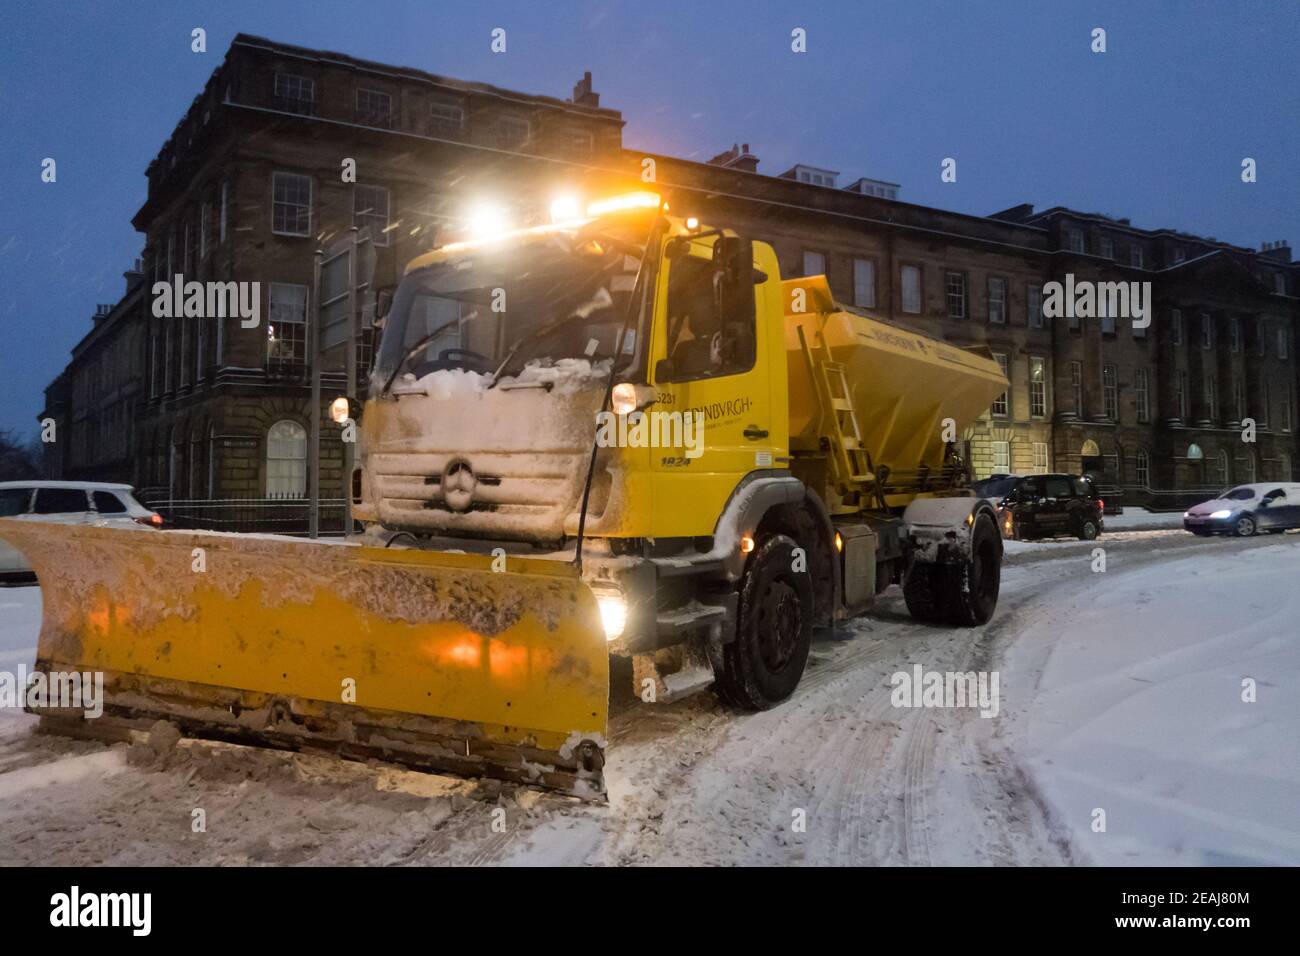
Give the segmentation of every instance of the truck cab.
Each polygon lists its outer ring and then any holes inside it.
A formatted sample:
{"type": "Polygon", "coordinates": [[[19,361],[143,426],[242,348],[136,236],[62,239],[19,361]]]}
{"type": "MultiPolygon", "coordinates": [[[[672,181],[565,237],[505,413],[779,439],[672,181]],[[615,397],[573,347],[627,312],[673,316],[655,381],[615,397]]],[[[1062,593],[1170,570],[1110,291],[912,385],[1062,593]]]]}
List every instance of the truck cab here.
{"type": "MultiPolygon", "coordinates": [[[[852,386],[832,352],[839,347],[859,356],[864,318],[842,315],[806,328],[812,343],[792,337],[791,295],[770,245],[669,215],[654,193],[596,202],[584,217],[444,246],[410,263],[392,301],[363,413],[353,514],[388,545],[550,557],[578,563],[600,606],[611,652],[628,655],[665,700],[709,684],[741,707],[768,707],[792,693],[806,661],[812,628],[863,611],[881,588],[903,581],[917,547],[938,563],[963,563],[975,532],[997,545],[983,560],[996,566],[1001,550],[991,509],[977,498],[936,510],[914,500],[940,494],[944,455],[935,433],[942,410],[894,395],[888,422],[869,422],[883,446],[935,476],[887,486],[888,469],[828,465],[826,460],[863,461],[866,428],[848,429],[844,412],[875,392],[852,386]],[[801,448],[791,452],[791,407],[801,410],[801,448]],[[837,368],[839,393],[811,391],[837,368]],[[801,375],[798,401],[791,393],[790,370],[801,375]]],[[[890,364],[852,370],[900,388],[915,368],[940,365],[951,394],[965,396],[959,415],[984,408],[1006,384],[992,361],[933,343],[920,349],[879,327],[877,355],[890,364]]],[[[910,597],[948,588],[915,613],[928,621],[986,618],[996,600],[996,576],[976,612],[949,574],[918,574],[910,597]]],[[[834,312],[823,278],[809,301],[809,314],[834,312]]]]}

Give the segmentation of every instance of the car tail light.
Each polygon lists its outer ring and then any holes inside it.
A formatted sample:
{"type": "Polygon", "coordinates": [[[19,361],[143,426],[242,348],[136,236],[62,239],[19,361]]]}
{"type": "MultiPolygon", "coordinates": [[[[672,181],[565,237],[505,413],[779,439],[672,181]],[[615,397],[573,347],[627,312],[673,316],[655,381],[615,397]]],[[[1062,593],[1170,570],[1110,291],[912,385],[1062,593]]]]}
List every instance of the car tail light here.
{"type": "Polygon", "coordinates": [[[1104,511],[1104,500],[1100,498],[1098,500],[1099,510],[1104,511]]]}
{"type": "Polygon", "coordinates": [[[150,513],[150,515],[133,518],[136,522],[146,526],[157,528],[161,528],[163,524],[163,520],[162,516],[156,513],[150,513]]]}

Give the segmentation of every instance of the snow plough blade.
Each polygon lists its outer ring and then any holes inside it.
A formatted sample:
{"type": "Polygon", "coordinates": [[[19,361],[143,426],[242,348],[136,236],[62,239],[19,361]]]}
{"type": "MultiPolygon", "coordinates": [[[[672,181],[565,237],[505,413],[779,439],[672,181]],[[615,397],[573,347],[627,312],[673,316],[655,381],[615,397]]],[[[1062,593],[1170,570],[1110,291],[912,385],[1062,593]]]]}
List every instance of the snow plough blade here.
{"type": "Polygon", "coordinates": [[[595,599],[569,564],[511,557],[504,571],[493,572],[493,557],[239,535],[68,526],[0,520],[0,536],[27,554],[40,582],[44,607],[36,670],[104,674],[103,717],[33,706],[56,731],[93,732],[95,723],[147,727],[158,718],[174,722],[187,734],[297,750],[328,751],[352,759],[378,758],[417,768],[496,778],[562,790],[587,798],[603,799],[603,752],[608,706],[608,654],[595,599]]]}

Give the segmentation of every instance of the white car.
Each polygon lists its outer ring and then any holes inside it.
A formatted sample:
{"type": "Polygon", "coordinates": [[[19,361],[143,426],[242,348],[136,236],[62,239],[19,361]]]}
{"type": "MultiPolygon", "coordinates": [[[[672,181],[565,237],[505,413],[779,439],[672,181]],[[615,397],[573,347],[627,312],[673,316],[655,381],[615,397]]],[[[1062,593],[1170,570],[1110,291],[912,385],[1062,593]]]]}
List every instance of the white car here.
{"type": "Polygon", "coordinates": [[[1240,485],[1225,491],[1215,499],[1195,505],[1184,513],[1184,529],[1201,536],[1220,533],[1250,536],[1259,531],[1277,532],[1300,527],[1300,484],[1278,481],[1240,485]]]}
{"type": "MultiPolygon", "coordinates": [[[[0,517],[18,520],[124,527],[162,527],[161,515],[143,507],[133,496],[131,485],[92,482],[39,481],[0,482],[0,517]]],[[[0,583],[7,581],[30,581],[34,575],[29,563],[22,553],[0,539],[0,583]]]]}

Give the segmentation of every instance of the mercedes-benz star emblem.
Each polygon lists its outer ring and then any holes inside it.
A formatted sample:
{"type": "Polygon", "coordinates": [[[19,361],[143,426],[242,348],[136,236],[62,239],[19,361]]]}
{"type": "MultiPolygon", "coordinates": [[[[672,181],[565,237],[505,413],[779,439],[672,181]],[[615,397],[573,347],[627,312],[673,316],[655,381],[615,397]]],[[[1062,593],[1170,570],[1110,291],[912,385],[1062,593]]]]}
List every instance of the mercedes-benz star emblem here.
{"type": "Polygon", "coordinates": [[[441,484],[444,503],[449,509],[456,512],[466,512],[470,509],[477,480],[468,462],[463,459],[454,459],[444,468],[441,484]]]}

